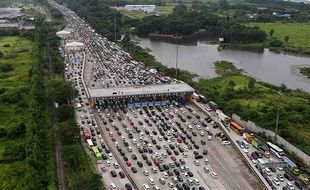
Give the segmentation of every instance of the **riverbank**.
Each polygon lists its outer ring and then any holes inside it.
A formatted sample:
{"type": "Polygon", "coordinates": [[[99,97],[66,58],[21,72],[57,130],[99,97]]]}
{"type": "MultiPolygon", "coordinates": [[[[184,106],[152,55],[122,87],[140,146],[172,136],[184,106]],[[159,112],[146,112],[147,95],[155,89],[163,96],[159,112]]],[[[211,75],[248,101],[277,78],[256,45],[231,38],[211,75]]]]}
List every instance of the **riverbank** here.
{"type": "MultiPolygon", "coordinates": [[[[216,101],[219,106],[226,112],[231,114],[236,113],[246,120],[251,120],[255,122],[259,125],[266,128],[274,129],[276,119],[276,115],[278,95],[278,91],[282,92],[280,100],[280,120],[279,124],[280,128],[279,133],[281,136],[295,145],[308,154],[310,154],[310,138],[309,123],[308,119],[310,111],[310,94],[299,90],[293,90],[287,89],[284,85],[278,86],[263,82],[258,81],[244,74],[242,70],[236,68],[232,63],[226,62],[217,62],[215,65],[215,70],[218,77],[209,79],[204,79],[197,82],[193,80],[195,75],[187,71],[181,70],[176,78],[174,68],[169,68],[156,61],[155,57],[139,46],[133,44],[131,55],[139,61],[143,62],[148,66],[159,69],[159,71],[183,81],[189,84],[195,88],[197,92],[206,96],[210,99],[216,101]]],[[[123,43],[122,47],[128,50],[123,43]]]]}
{"type": "Polygon", "coordinates": [[[310,79],[310,67],[304,67],[299,69],[301,70],[299,72],[310,79]]]}

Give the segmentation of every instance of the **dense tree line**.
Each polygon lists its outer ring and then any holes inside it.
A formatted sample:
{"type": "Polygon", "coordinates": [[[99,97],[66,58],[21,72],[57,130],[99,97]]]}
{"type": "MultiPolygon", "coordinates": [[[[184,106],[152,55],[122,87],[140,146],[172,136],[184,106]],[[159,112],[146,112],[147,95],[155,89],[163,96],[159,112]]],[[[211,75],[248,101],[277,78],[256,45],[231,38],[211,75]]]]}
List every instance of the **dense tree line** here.
{"type": "Polygon", "coordinates": [[[158,32],[162,34],[185,35],[191,35],[201,29],[206,30],[207,35],[212,36],[224,37],[225,42],[234,42],[243,43],[260,42],[264,41],[266,37],[266,33],[258,28],[256,27],[247,27],[239,24],[233,21],[228,18],[222,18],[216,15],[211,13],[206,9],[202,8],[196,9],[190,9],[183,5],[178,5],[170,15],[166,16],[151,16],[145,17],[137,24],[136,29],[138,34],[142,35],[146,35],[153,32],[158,32]]]}

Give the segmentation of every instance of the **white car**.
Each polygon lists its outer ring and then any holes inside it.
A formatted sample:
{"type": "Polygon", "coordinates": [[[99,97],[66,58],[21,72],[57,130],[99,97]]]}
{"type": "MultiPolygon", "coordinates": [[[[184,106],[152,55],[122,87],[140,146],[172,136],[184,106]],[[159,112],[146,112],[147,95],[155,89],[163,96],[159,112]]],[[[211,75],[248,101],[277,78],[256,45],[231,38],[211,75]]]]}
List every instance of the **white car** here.
{"type": "Polygon", "coordinates": [[[280,185],[280,183],[277,177],[274,177],[272,180],[275,185],[278,186],[280,185]]]}
{"type": "Polygon", "coordinates": [[[204,136],[206,134],[202,131],[199,131],[200,135],[200,136],[204,136]]]}
{"type": "Polygon", "coordinates": [[[211,172],[211,176],[215,179],[219,178],[218,177],[217,173],[213,172],[211,172]]]}
{"type": "Polygon", "coordinates": [[[154,185],[155,183],[154,179],[153,178],[149,178],[148,182],[149,182],[150,185],[154,185]]]}
{"type": "Polygon", "coordinates": [[[143,184],[143,186],[142,184],[143,190],[150,190],[150,188],[147,184],[143,184]]]}
{"type": "Polygon", "coordinates": [[[187,158],[187,153],[183,152],[182,154],[184,158],[187,158]]]}
{"type": "Polygon", "coordinates": [[[212,136],[210,134],[208,137],[209,142],[211,139],[212,141],[212,136]]]}
{"type": "Polygon", "coordinates": [[[149,176],[149,172],[146,170],[144,170],[143,173],[145,176],[149,176]]]}
{"type": "Polygon", "coordinates": [[[169,181],[168,185],[171,189],[172,188],[174,187],[174,183],[170,182],[169,181]]]}
{"type": "Polygon", "coordinates": [[[220,144],[224,145],[228,145],[232,144],[228,141],[222,141],[222,143],[220,144]]]}

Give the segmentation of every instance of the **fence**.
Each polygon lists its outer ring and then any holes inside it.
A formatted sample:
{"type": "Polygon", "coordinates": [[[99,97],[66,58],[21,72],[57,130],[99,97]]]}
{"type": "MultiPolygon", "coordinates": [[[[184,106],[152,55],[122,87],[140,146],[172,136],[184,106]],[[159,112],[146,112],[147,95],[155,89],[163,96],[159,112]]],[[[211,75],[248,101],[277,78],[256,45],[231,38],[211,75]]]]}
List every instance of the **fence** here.
{"type": "MultiPolygon", "coordinates": [[[[267,137],[272,138],[273,138],[275,134],[273,131],[266,129],[256,125],[254,122],[250,121],[243,121],[238,115],[234,114],[232,115],[232,119],[242,126],[246,128],[249,131],[256,133],[262,133],[266,135],[267,137]]],[[[295,154],[298,157],[308,166],[310,166],[310,156],[305,153],[278,135],[277,134],[276,143],[284,147],[284,149],[295,154]]]]}

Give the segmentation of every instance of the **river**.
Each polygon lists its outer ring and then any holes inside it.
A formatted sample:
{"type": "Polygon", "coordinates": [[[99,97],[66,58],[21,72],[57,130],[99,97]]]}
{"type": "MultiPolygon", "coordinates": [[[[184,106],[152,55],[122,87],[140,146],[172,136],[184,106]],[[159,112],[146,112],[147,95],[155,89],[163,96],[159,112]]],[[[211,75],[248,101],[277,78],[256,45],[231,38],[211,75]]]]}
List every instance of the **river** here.
{"type": "MultiPolygon", "coordinates": [[[[259,53],[247,51],[227,49],[220,51],[217,50],[217,45],[211,45],[203,41],[199,41],[195,44],[187,45],[179,45],[178,52],[178,68],[190,71],[197,74],[202,78],[212,78],[217,76],[215,72],[214,63],[216,61],[224,60],[233,62],[236,67],[242,69],[248,75],[253,77],[258,80],[277,85],[284,83],[288,88],[295,89],[300,88],[310,93],[310,79],[307,78],[299,73],[299,68],[303,66],[310,66],[310,58],[288,55],[280,53],[275,53],[265,49],[263,53],[259,53]]],[[[176,59],[177,45],[165,42],[153,41],[147,38],[137,38],[141,46],[145,48],[149,48],[151,50],[151,54],[155,56],[158,61],[169,67],[175,67],[176,63],[176,59]]]]}

